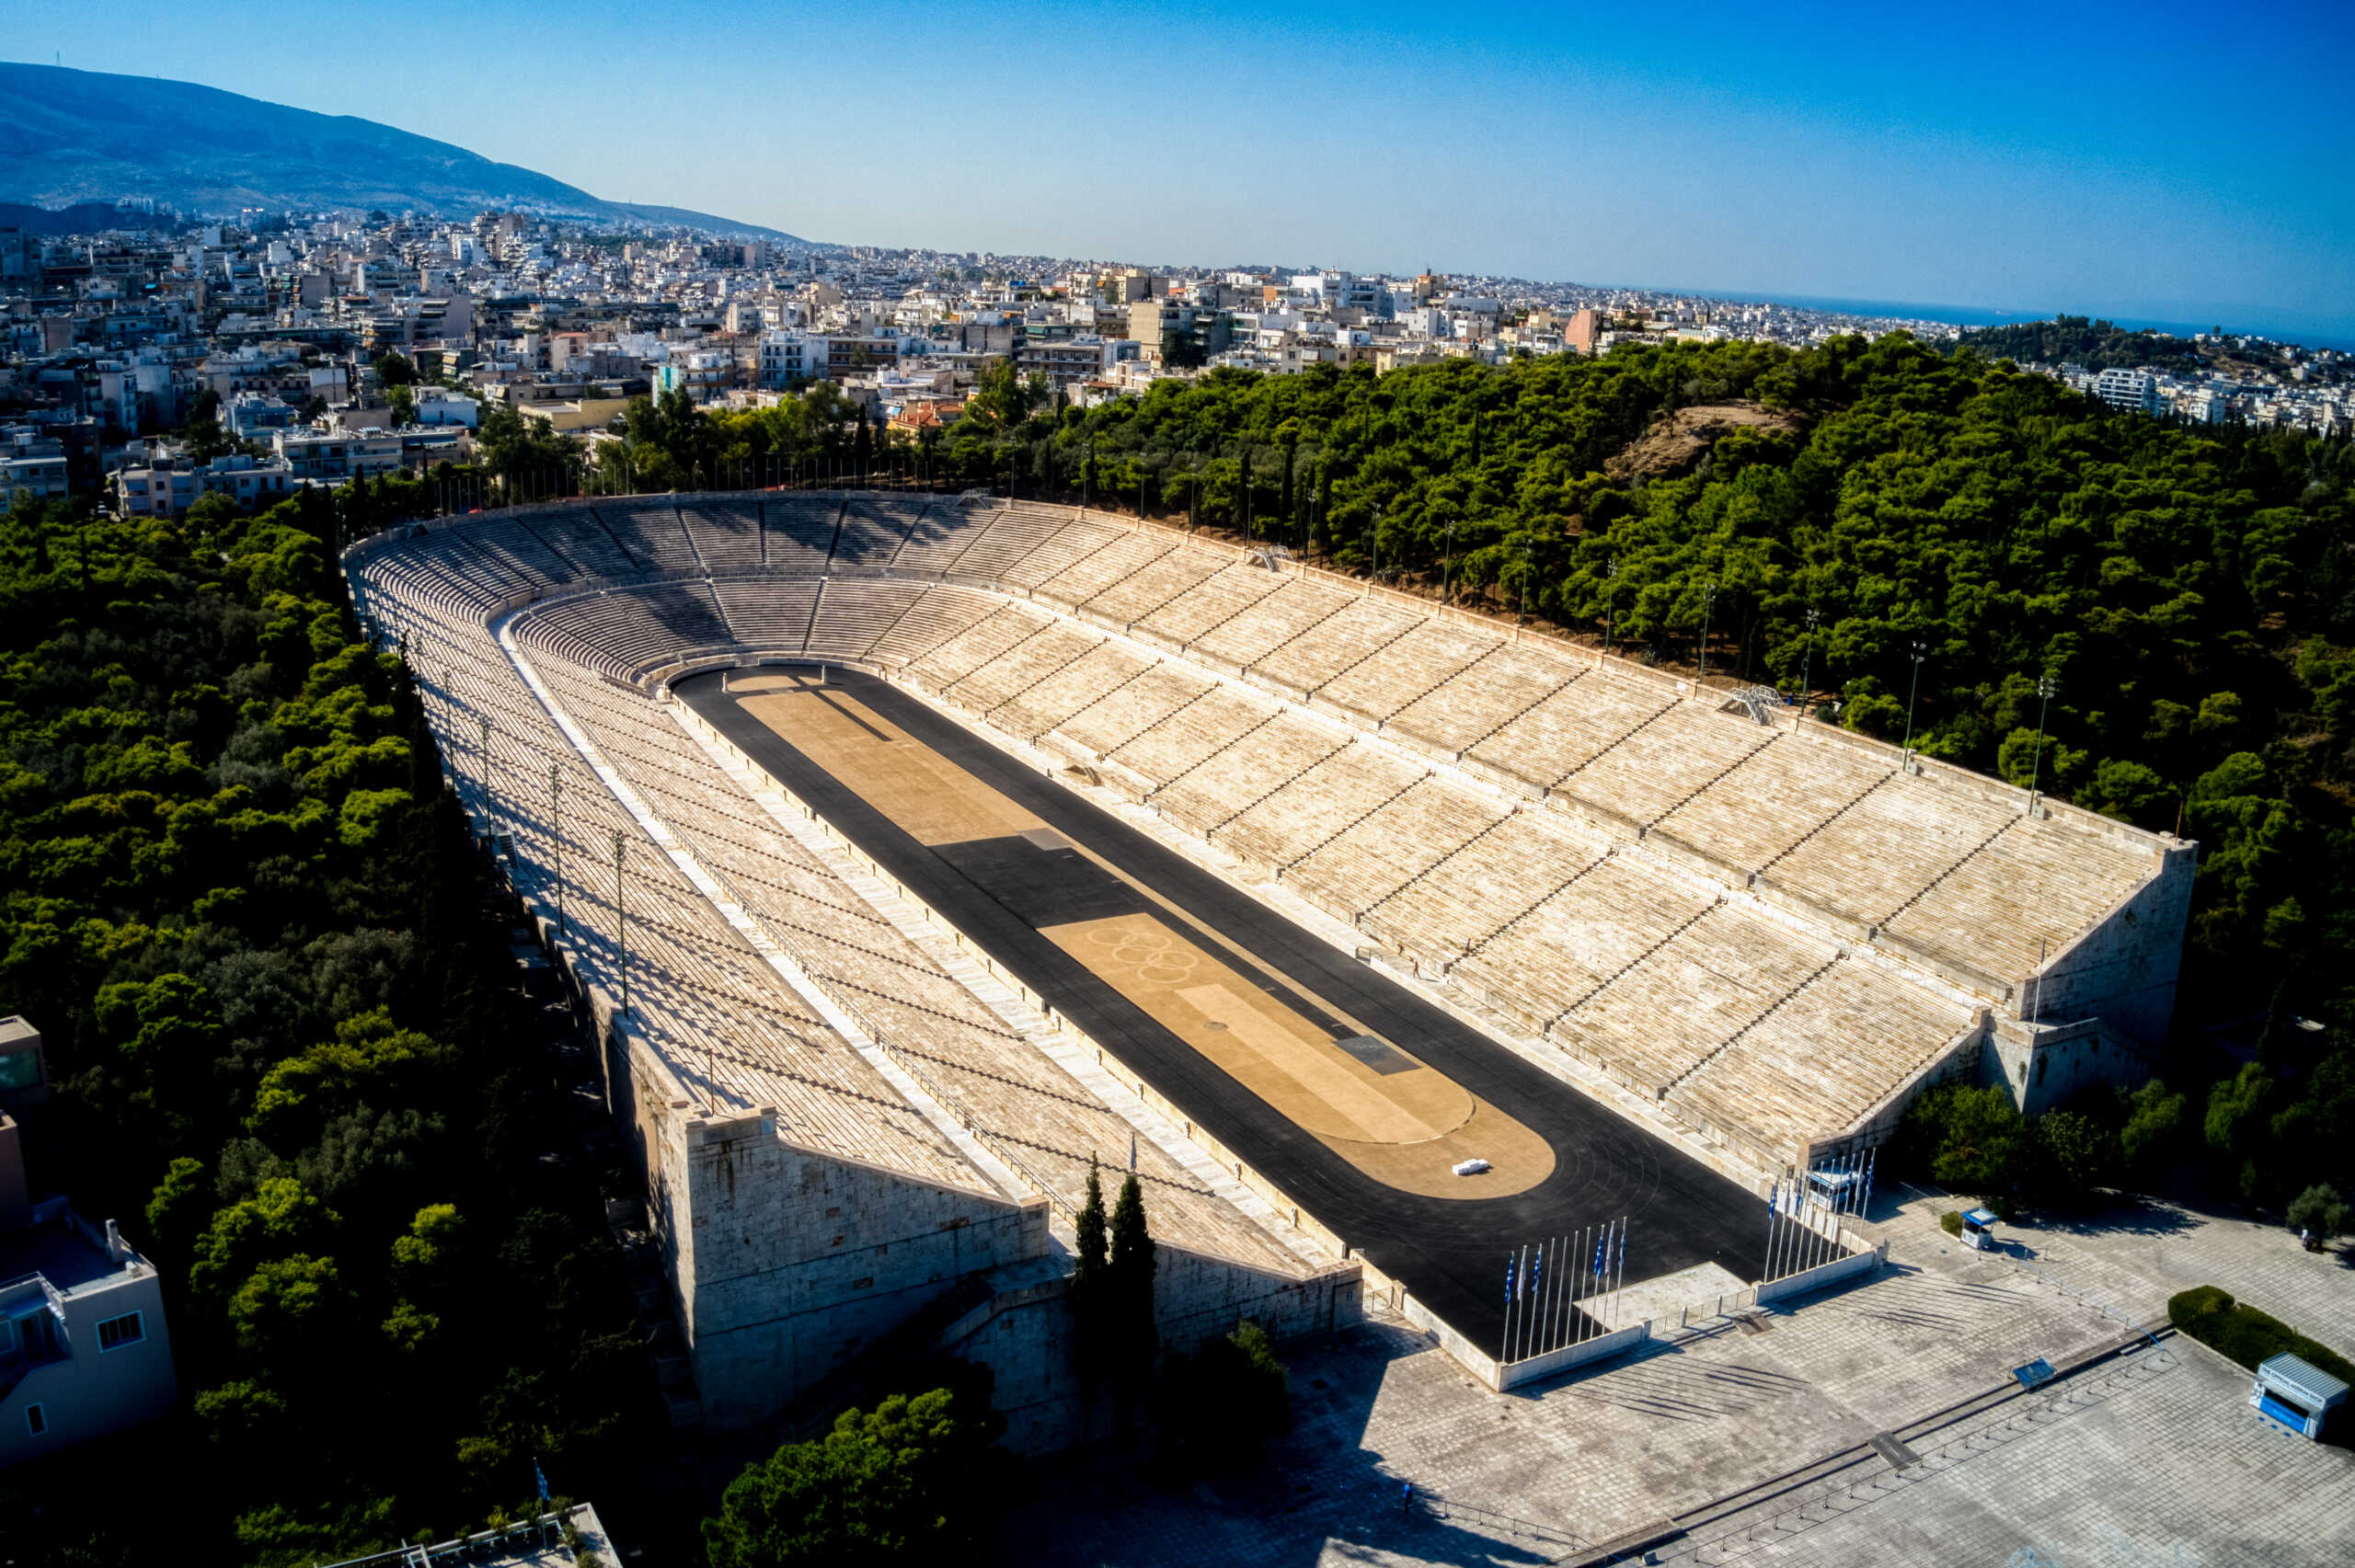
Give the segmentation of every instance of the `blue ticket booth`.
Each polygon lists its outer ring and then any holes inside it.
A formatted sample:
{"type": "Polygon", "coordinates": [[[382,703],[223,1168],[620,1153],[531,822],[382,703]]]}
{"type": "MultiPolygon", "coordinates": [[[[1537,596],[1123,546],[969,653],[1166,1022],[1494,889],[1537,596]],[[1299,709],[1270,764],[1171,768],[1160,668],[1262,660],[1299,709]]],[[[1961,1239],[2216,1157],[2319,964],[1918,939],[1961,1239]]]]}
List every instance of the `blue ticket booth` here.
{"type": "Polygon", "coordinates": [[[1982,1207],[1965,1212],[1961,1217],[1963,1244],[1974,1250],[1989,1250],[1994,1246],[1994,1229],[1999,1218],[1991,1210],[1982,1207]]]}
{"type": "Polygon", "coordinates": [[[2269,1358],[2259,1365],[2248,1401],[2264,1414],[2310,1440],[2319,1440],[2334,1412],[2346,1402],[2349,1391],[2349,1384],[2295,1356],[2285,1354],[2269,1358]]]}

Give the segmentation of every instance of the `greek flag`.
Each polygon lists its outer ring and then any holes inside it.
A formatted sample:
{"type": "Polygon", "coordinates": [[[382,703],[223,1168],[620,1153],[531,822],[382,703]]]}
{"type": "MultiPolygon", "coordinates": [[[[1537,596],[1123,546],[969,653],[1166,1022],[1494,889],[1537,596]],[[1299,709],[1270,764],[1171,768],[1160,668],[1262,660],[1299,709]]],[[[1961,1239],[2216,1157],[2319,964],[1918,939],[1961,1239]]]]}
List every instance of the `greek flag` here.
{"type": "Polygon", "coordinates": [[[1543,1252],[1542,1248],[1532,1259],[1528,1279],[1524,1288],[1524,1296],[1535,1296],[1542,1292],[1543,1252]]]}
{"type": "Polygon", "coordinates": [[[1610,1239],[1610,1234],[1607,1230],[1603,1236],[1599,1237],[1592,1264],[1592,1274],[1599,1282],[1604,1273],[1605,1264],[1610,1239]]]}
{"type": "Polygon", "coordinates": [[[1515,1264],[1513,1256],[1509,1253],[1505,1274],[1505,1301],[1509,1306],[1515,1299],[1515,1264]]]}

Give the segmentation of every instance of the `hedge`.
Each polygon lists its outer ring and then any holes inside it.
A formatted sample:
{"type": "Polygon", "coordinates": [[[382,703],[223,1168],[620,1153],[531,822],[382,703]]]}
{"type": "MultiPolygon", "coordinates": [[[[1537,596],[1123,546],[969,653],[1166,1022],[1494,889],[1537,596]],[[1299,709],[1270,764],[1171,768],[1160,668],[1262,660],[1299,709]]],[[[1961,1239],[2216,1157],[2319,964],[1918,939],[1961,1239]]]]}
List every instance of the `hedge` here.
{"type": "Polygon", "coordinates": [[[2216,1287],[2203,1286],[2177,1294],[2168,1300],[2169,1319],[2177,1329],[2251,1370],[2267,1359],[2284,1353],[2294,1355],[2329,1374],[2355,1386],[2355,1363],[2297,1333],[2268,1313],[2245,1305],[2236,1305],[2232,1296],[2216,1287]]]}

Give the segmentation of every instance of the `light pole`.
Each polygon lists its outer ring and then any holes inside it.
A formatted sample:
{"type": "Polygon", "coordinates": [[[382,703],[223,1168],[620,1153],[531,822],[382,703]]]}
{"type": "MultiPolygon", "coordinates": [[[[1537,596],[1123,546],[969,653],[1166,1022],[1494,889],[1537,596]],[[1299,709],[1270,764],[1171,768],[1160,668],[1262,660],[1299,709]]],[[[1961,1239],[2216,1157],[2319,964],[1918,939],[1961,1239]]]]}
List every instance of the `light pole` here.
{"type": "Polygon", "coordinates": [[[1521,549],[1522,569],[1519,588],[1516,619],[1517,629],[1526,624],[1526,600],[1528,582],[1531,572],[1531,555],[1528,538],[1524,534],[1521,549]]]}
{"type": "Polygon", "coordinates": [[[1915,699],[1918,693],[1919,672],[1926,654],[1926,642],[1917,639],[1912,645],[1913,673],[1907,707],[1907,721],[1903,751],[1910,758],[1911,740],[1913,726],[1915,699]]]}
{"type": "Polygon", "coordinates": [[[490,722],[487,715],[478,717],[480,743],[479,748],[485,833],[495,838],[495,811],[489,744],[490,722]]]}
{"type": "Polygon", "coordinates": [[[1809,630],[1807,647],[1803,661],[1802,695],[1800,719],[1804,719],[1808,714],[1811,693],[1811,660],[1821,618],[1820,610],[1810,605],[1806,616],[1809,630]]]}
{"type": "Polygon", "coordinates": [[[613,844],[615,872],[615,906],[617,917],[617,945],[619,963],[620,1013],[626,1016],[629,1014],[628,986],[628,963],[626,943],[626,918],[623,877],[626,840],[624,832],[619,829],[613,830],[613,844]]]}
{"type": "Polygon", "coordinates": [[[552,762],[549,770],[550,790],[550,830],[554,844],[555,889],[560,939],[568,934],[565,907],[565,891],[562,855],[564,838],[560,804],[560,764],[552,762]]]}
{"type": "Polygon", "coordinates": [[[1606,559],[1603,571],[1606,586],[1606,623],[1604,645],[1606,653],[1612,648],[1615,621],[1615,578],[1617,575],[1617,561],[1614,556],[1606,559]]]}
{"type": "Polygon", "coordinates": [[[1442,604],[1452,603],[1452,556],[1457,520],[1451,516],[1447,528],[1443,551],[1442,592],[1442,604]]]}
{"type": "Polygon", "coordinates": [[[2042,742],[2045,735],[2050,698],[2057,692],[2057,680],[2050,674],[2040,676],[2037,690],[2040,699],[2039,718],[2036,752],[2033,759],[2030,792],[2033,801],[2040,778],[2040,764],[2042,742]]]}
{"type": "Polygon", "coordinates": [[[1695,685],[1697,689],[1706,684],[1706,659],[1715,598],[1718,589],[1714,578],[1705,587],[1704,602],[1704,621],[1699,647],[1699,664],[1695,685]]]}

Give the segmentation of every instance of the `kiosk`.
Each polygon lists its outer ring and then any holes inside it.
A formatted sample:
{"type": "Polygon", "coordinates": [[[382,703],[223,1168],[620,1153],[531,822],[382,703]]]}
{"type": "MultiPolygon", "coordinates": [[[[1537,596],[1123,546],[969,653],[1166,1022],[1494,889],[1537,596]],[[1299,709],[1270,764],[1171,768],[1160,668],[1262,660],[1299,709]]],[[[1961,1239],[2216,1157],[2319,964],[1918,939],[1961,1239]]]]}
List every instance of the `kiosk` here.
{"type": "Polygon", "coordinates": [[[2332,1412],[2348,1401],[2349,1384],[2293,1355],[2284,1354],[2269,1358],[2257,1367],[2248,1402],[2293,1432],[2311,1440],[2319,1440],[2332,1412]]]}
{"type": "Polygon", "coordinates": [[[1993,1228],[1998,1221],[1998,1216],[1984,1207],[1966,1211],[1961,1217],[1963,1244],[1974,1250],[1992,1250],[1994,1245],[1993,1228]]]}

